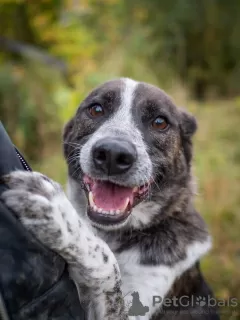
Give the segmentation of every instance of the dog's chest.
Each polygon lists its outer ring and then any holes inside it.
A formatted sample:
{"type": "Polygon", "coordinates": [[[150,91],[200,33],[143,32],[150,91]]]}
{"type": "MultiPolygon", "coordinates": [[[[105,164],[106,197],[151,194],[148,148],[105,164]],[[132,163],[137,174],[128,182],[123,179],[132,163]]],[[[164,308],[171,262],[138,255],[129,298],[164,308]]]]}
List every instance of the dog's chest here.
{"type": "Polygon", "coordinates": [[[140,243],[131,248],[129,248],[120,252],[118,250],[122,244],[120,238],[110,236],[109,234],[103,233],[99,235],[103,240],[107,242],[110,248],[114,254],[118,262],[121,274],[122,282],[122,289],[124,295],[128,295],[139,288],[146,285],[148,283],[151,287],[151,282],[154,282],[154,278],[151,273],[151,266],[147,266],[143,267],[140,262],[141,260],[140,243]]]}

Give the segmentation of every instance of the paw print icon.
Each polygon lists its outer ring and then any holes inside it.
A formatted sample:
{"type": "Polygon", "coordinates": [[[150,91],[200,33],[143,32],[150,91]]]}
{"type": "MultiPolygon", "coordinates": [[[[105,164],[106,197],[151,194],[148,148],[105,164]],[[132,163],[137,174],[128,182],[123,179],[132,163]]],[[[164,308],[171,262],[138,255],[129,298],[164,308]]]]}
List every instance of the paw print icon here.
{"type": "Polygon", "coordinates": [[[206,303],[206,298],[204,297],[199,296],[197,297],[196,298],[196,304],[201,307],[205,306],[207,302],[206,303]]]}

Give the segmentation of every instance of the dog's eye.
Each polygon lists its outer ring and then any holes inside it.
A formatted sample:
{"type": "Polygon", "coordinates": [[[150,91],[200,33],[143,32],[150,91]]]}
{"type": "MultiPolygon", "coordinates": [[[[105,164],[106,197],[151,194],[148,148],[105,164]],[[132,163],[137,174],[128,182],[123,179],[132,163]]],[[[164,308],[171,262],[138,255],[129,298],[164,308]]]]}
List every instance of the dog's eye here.
{"type": "Polygon", "coordinates": [[[92,117],[98,117],[103,115],[104,114],[104,110],[103,107],[99,104],[95,104],[97,105],[94,105],[90,107],[89,108],[89,113],[90,113],[92,117]]]}
{"type": "Polygon", "coordinates": [[[152,125],[154,129],[163,130],[167,128],[168,126],[168,124],[165,118],[161,117],[157,117],[152,123],[152,125]]]}

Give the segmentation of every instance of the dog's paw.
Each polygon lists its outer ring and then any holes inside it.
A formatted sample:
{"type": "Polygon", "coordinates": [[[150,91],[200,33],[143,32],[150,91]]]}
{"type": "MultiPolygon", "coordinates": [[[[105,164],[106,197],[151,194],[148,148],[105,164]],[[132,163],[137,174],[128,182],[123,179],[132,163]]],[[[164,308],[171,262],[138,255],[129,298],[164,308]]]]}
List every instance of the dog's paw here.
{"type": "Polygon", "coordinates": [[[41,173],[36,172],[16,171],[11,173],[0,178],[1,182],[5,183],[8,187],[10,189],[18,190],[22,190],[43,196],[50,200],[59,193],[63,191],[60,185],[41,173]]]}
{"type": "Polygon", "coordinates": [[[62,249],[68,245],[67,241],[68,227],[67,223],[64,218],[65,213],[69,204],[67,199],[60,185],[40,173],[34,172],[16,171],[0,179],[10,188],[2,194],[1,199],[19,218],[25,227],[29,230],[44,244],[52,249],[62,249]]]}
{"type": "Polygon", "coordinates": [[[70,202],[67,198],[60,185],[54,182],[40,173],[32,172],[22,172],[18,171],[10,174],[2,179],[9,189],[2,194],[1,199],[19,218],[25,227],[30,231],[47,247],[58,253],[66,260],[69,265],[69,271],[75,281],[83,283],[88,286],[94,288],[101,288],[101,290],[112,290],[120,280],[120,273],[116,259],[114,255],[106,243],[94,235],[85,222],[78,214],[70,202]]]}

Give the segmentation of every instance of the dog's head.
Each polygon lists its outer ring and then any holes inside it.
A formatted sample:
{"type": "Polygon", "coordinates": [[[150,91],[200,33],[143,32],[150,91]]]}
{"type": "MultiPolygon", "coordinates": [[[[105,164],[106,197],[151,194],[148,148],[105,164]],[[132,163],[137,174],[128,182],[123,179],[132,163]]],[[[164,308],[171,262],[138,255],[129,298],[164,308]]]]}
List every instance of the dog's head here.
{"type": "MultiPolygon", "coordinates": [[[[83,186],[88,199],[87,214],[92,223],[100,228],[115,229],[127,224],[148,221],[152,215],[145,206],[145,217],[138,211],[141,207],[159,199],[159,203],[169,200],[181,188],[185,187],[189,180],[190,175],[191,149],[191,138],[197,127],[195,118],[183,110],[177,108],[165,92],[154,86],[124,78],[107,82],[93,90],[81,104],[75,115],[66,126],[64,132],[64,153],[68,166],[70,179],[76,184],[83,186]]],[[[154,215],[161,214],[157,206],[154,215]]],[[[75,191],[75,201],[78,201],[77,196],[75,191]]]]}
{"type": "Polygon", "coordinates": [[[131,294],[132,296],[132,297],[136,299],[136,298],[139,299],[139,293],[135,291],[131,294]]]}

